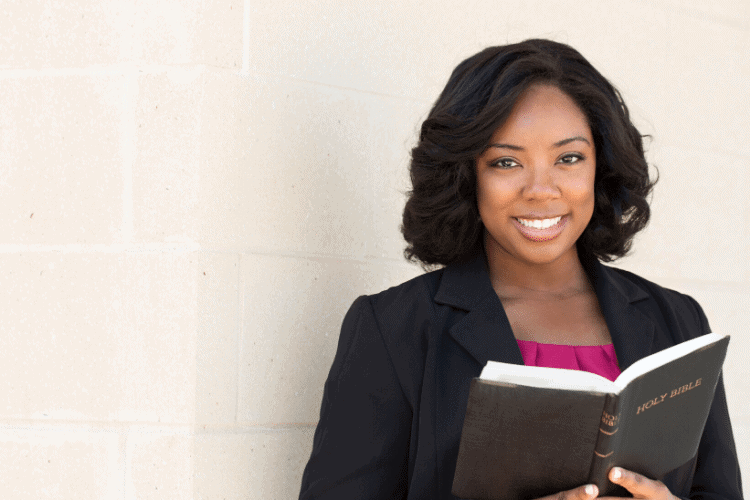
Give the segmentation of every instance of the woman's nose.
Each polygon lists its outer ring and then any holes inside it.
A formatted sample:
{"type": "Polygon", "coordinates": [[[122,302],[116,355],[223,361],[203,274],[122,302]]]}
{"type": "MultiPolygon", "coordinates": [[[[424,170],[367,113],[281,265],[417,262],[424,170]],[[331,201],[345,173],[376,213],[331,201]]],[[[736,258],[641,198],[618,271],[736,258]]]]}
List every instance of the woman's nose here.
{"type": "Polygon", "coordinates": [[[542,165],[529,168],[529,173],[526,185],[524,191],[524,195],[530,199],[544,199],[557,197],[560,193],[552,171],[549,167],[542,165]]]}

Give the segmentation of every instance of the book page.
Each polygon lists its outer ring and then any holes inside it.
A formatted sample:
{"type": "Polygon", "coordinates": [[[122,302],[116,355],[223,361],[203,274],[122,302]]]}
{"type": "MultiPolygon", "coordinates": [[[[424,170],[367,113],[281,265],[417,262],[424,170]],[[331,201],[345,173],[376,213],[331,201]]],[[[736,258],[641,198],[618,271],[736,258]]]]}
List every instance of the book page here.
{"type": "Polygon", "coordinates": [[[590,372],[557,368],[540,367],[510,364],[492,361],[488,361],[479,378],[484,380],[533,387],[575,390],[593,392],[609,393],[616,390],[615,384],[602,376],[590,372]]]}

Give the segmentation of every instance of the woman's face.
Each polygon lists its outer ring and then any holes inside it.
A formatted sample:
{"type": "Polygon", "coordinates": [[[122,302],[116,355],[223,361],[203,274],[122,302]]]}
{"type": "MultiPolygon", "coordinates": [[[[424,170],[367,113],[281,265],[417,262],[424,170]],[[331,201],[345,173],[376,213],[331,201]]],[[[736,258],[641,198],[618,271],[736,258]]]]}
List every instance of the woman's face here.
{"type": "Polygon", "coordinates": [[[584,113],[569,96],[554,86],[538,84],[529,87],[520,97],[506,122],[495,131],[487,148],[476,160],[477,180],[477,199],[480,216],[486,229],[485,245],[489,258],[513,259],[523,264],[550,264],[561,258],[577,257],[575,244],[591,219],[595,203],[594,186],[596,166],[594,140],[584,113]]]}

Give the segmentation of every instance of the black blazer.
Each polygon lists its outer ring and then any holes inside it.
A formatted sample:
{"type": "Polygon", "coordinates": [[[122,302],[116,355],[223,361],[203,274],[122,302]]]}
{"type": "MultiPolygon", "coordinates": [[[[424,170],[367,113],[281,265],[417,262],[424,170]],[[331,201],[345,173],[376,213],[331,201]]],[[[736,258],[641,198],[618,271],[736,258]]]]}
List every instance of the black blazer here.
{"type": "MultiPolygon", "coordinates": [[[[450,493],[471,378],[478,376],[488,359],[523,364],[523,359],[500,301],[491,285],[483,256],[470,262],[431,272],[373,296],[358,297],[344,318],[338,349],[325,385],[319,423],[316,429],[311,457],[304,471],[300,499],[455,499],[450,493]]],[[[633,274],[605,266],[594,260],[583,263],[594,287],[614,344],[621,370],[647,355],[710,331],[707,320],[699,305],[690,297],[665,289],[633,274]]],[[[721,378],[696,458],[662,479],[675,496],[712,499],[742,499],[740,472],[721,378]]]]}

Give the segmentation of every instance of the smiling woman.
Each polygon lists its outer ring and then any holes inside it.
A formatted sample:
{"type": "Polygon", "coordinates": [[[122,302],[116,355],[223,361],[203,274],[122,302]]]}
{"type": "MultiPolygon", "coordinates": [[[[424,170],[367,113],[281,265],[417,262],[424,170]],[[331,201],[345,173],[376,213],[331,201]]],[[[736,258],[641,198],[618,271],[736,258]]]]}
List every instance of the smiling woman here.
{"type": "MultiPolygon", "coordinates": [[[[332,499],[370,498],[449,499],[470,384],[488,360],[588,370],[612,379],[640,358],[710,331],[706,317],[694,299],[659,286],[633,274],[602,265],[627,253],[634,235],[646,225],[650,215],[647,197],[653,185],[644,155],[641,136],[630,121],[626,107],[615,88],[572,47],[545,40],[529,40],[518,44],[488,48],[464,61],[455,70],[424,123],[410,165],[412,189],[404,211],[402,231],[407,244],[405,257],[438,269],[376,295],[357,298],[344,319],[337,353],[327,380],[311,457],[304,472],[301,498],[332,499]]],[[[615,466],[609,478],[639,498],[667,500],[676,497],[742,499],[739,468],[721,380],[696,457],[661,478],[648,478],[615,466]]],[[[595,485],[583,485],[547,498],[589,500],[599,495],[595,485]]]]}
{"type": "Polygon", "coordinates": [[[556,87],[545,85],[532,85],[519,99],[505,123],[494,133],[486,151],[476,159],[478,212],[485,228],[485,249],[490,259],[501,261],[516,259],[527,264],[549,263],[559,259],[577,259],[576,242],[587,226],[593,213],[596,161],[592,135],[584,114],[570,98],[556,87]]]}

